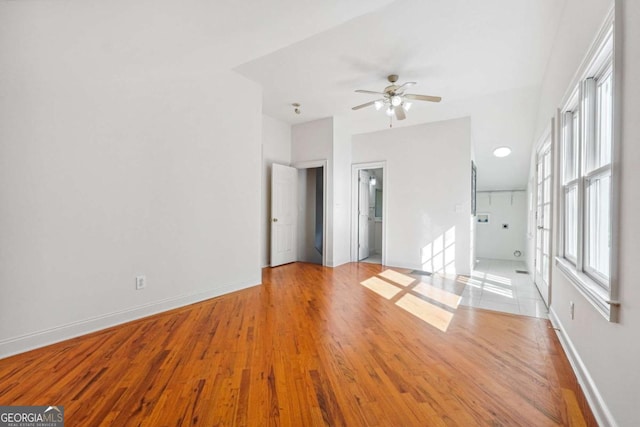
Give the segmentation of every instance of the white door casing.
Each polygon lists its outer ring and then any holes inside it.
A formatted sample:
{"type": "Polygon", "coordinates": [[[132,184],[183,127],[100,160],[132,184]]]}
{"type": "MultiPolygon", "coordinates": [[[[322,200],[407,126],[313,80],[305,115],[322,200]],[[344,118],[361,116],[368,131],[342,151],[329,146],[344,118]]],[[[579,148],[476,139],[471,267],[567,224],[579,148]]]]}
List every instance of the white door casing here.
{"type": "Polygon", "coordinates": [[[552,184],[551,145],[548,140],[538,152],[536,158],[536,200],[535,213],[536,217],[535,226],[535,262],[534,281],[547,306],[549,305],[549,288],[551,253],[551,204],[552,196],[551,192],[552,184]]]}
{"type": "Polygon", "coordinates": [[[271,267],[297,261],[297,190],[298,170],[295,168],[277,164],[272,164],[271,221],[271,267]]]}
{"type": "Polygon", "coordinates": [[[323,226],[322,247],[322,265],[326,266],[328,261],[327,258],[327,246],[328,248],[327,229],[328,208],[327,199],[328,178],[327,171],[327,160],[313,160],[311,161],[294,162],[292,166],[298,170],[302,170],[312,168],[322,168],[323,184],[323,193],[322,197],[323,203],[323,221],[322,228],[323,226]]]}
{"type": "Polygon", "coordinates": [[[370,218],[369,214],[370,208],[370,201],[369,184],[370,176],[369,172],[360,169],[359,174],[359,183],[358,187],[359,191],[358,198],[358,261],[369,257],[369,224],[370,218]]]}
{"type": "Polygon", "coordinates": [[[356,163],[351,165],[351,240],[351,261],[356,263],[359,259],[358,237],[359,231],[359,189],[360,185],[359,178],[359,171],[364,170],[381,169],[381,175],[384,180],[384,185],[385,189],[382,194],[382,220],[380,225],[381,229],[381,264],[386,266],[387,258],[387,229],[386,225],[389,217],[389,205],[388,200],[390,193],[389,189],[393,187],[390,184],[390,174],[387,167],[386,161],[370,162],[356,163]]]}

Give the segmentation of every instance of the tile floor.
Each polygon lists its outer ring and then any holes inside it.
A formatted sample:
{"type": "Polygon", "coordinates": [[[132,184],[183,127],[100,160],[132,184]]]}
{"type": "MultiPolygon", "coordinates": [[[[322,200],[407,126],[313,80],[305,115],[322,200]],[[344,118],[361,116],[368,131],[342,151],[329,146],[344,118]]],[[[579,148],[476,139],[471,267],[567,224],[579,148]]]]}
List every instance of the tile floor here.
{"type": "Polygon", "coordinates": [[[381,264],[381,254],[375,254],[371,255],[367,258],[360,261],[361,262],[376,264],[381,264]]]}
{"type": "Polygon", "coordinates": [[[516,270],[527,270],[526,264],[522,261],[513,261],[486,259],[479,259],[462,295],[461,305],[541,318],[548,318],[548,311],[533,281],[531,274],[516,273],[516,270]]]}

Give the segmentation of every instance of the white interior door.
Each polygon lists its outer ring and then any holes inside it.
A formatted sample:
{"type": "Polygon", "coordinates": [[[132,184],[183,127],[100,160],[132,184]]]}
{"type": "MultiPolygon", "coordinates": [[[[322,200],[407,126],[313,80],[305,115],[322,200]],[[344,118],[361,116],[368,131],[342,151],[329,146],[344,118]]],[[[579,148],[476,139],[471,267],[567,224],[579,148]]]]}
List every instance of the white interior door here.
{"type": "Polygon", "coordinates": [[[537,155],[536,192],[536,241],[535,264],[535,275],[534,280],[547,306],[549,305],[550,252],[551,248],[550,236],[551,232],[551,153],[550,144],[546,144],[537,155]]]}
{"type": "Polygon", "coordinates": [[[369,189],[369,182],[370,176],[369,172],[360,169],[359,174],[359,178],[358,213],[358,261],[369,257],[369,212],[370,208],[369,203],[370,196],[369,189]]]}
{"type": "Polygon", "coordinates": [[[271,213],[271,267],[297,261],[297,191],[298,169],[276,164],[272,164],[271,213]]]}

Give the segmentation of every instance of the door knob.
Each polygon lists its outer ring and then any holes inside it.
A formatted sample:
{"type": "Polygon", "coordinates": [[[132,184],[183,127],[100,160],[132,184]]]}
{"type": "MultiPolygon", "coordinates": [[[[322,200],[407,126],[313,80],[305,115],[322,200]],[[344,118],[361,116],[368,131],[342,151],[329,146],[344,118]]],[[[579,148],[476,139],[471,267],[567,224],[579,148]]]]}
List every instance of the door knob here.
{"type": "Polygon", "coordinates": [[[273,218],[273,222],[277,222],[279,220],[277,218],[273,218]]]}

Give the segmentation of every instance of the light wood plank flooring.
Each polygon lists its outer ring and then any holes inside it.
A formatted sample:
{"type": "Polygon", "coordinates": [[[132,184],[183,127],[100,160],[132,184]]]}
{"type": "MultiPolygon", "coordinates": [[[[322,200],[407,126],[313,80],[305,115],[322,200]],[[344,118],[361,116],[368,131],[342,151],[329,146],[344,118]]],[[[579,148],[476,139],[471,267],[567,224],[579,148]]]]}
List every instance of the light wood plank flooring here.
{"type": "Polygon", "coordinates": [[[352,263],[334,269],[299,263],[264,270],[262,285],[5,359],[0,360],[0,405],[64,405],[67,426],[215,426],[219,425],[258,426],[531,426],[596,424],[548,320],[505,314],[457,305],[465,285],[454,280],[415,276],[415,281],[406,280],[377,264],[352,263]],[[379,293],[360,283],[375,277],[398,290],[379,293]],[[432,313],[449,313],[447,323],[431,324],[432,313]]]}

